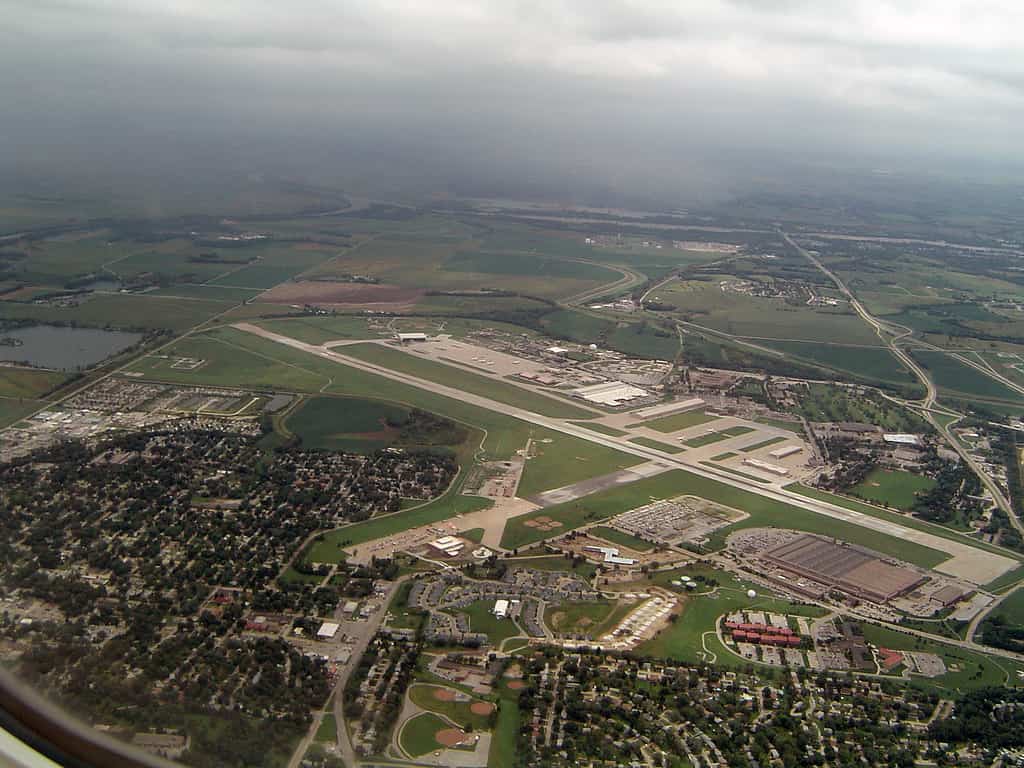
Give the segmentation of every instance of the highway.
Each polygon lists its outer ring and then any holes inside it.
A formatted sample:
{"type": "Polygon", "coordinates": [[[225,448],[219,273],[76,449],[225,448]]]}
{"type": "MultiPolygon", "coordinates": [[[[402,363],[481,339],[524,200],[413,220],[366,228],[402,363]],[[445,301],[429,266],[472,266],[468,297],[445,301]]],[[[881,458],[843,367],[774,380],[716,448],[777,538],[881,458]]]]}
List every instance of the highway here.
{"type": "Polygon", "coordinates": [[[782,235],[788,244],[812,263],[835,284],[861,318],[873,328],[880,339],[901,362],[919,379],[926,389],[926,396],[919,406],[923,416],[943,437],[950,446],[978,476],[998,506],[1008,517],[1014,528],[1024,535],[1024,526],[999,486],[953,436],[947,425],[935,418],[933,411],[937,398],[937,390],[929,375],[898,343],[912,333],[909,329],[904,333],[893,335],[886,324],[874,317],[854,295],[839,277],[820,262],[816,257],[800,246],[784,231],[782,235]]]}

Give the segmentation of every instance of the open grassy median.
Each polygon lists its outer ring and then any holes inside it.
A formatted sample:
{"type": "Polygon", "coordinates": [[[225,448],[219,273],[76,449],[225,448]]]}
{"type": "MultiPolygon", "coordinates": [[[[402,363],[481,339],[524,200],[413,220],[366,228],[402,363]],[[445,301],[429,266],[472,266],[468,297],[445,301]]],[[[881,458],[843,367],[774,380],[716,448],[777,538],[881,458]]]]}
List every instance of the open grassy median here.
{"type": "Polygon", "coordinates": [[[630,442],[649,448],[666,452],[666,453],[675,454],[685,451],[684,447],[680,445],[675,445],[641,436],[629,438],[630,442]]]}
{"type": "Polygon", "coordinates": [[[608,526],[599,525],[588,529],[587,533],[602,539],[611,543],[616,544],[641,552],[647,552],[654,548],[653,544],[644,540],[608,526]]]}
{"type": "Polygon", "coordinates": [[[402,352],[382,345],[366,343],[350,345],[336,349],[338,353],[443,385],[455,388],[546,416],[560,418],[584,419],[594,416],[593,412],[502,380],[473,373],[467,370],[402,352]]]}
{"type": "Polygon", "coordinates": [[[720,416],[707,414],[702,410],[695,410],[670,415],[639,423],[632,426],[643,426],[660,432],[669,433],[717,420],[720,416]]]}

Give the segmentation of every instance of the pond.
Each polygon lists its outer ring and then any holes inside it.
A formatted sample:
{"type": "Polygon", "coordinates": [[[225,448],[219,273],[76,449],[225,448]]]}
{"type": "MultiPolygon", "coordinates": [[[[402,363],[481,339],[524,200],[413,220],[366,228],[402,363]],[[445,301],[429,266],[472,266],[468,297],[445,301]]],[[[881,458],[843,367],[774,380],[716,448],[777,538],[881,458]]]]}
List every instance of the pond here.
{"type": "Polygon", "coordinates": [[[5,340],[0,346],[0,360],[28,363],[33,366],[63,370],[75,370],[88,367],[117,353],[141,340],[143,334],[98,329],[63,327],[47,325],[38,325],[21,328],[11,329],[0,329],[0,339],[5,340]]]}

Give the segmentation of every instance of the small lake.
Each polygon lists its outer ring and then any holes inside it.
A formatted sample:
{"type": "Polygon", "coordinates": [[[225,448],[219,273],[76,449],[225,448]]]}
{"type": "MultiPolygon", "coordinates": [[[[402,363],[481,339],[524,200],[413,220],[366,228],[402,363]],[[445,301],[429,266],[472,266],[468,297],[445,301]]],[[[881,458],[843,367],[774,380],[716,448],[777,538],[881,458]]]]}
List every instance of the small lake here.
{"type": "Polygon", "coordinates": [[[11,338],[20,340],[22,344],[16,346],[0,345],[0,360],[28,363],[35,366],[70,371],[91,366],[136,343],[142,338],[142,334],[108,330],[38,325],[24,328],[0,330],[0,338],[11,338]]]}

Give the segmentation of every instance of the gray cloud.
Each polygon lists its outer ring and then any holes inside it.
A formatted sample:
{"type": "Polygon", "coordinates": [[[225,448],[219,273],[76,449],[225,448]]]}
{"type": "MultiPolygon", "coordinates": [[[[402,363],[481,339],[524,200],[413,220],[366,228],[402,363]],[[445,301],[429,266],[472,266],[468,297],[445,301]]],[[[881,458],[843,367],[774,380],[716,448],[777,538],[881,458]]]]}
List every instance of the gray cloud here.
{"type": "Polygon", "coordinates": [[[278,0],[0,0],[0,97],[7,106],[0,127],[0,149],[9,162],[67,157],[86,168],[91,157],[114,163],[120,152],[154,165],[220,162],[305,174],[367,177],[376,164],[384,177],[412,168],[432,183],[477,177],[480,183],[512,174],[557,185],[574,184],[672,195],[721,188],[742,177],[752,157],[849,164],[935,162],[935,158],[1013,160],[1024,110],[1024,60],[1015,36],[1024,25],[1024,9],[1016,2],[928,0],[572,0],[481,2],[278,0]]]}

